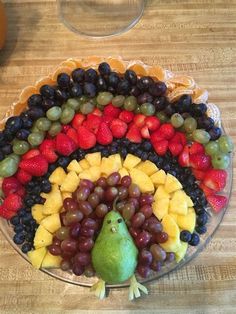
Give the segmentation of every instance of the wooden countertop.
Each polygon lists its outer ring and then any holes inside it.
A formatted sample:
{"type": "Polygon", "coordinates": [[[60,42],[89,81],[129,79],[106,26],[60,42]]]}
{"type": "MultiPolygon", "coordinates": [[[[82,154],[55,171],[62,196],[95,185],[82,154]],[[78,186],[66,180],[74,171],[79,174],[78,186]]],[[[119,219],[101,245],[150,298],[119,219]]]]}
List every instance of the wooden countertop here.
{"type": "MultiPolygon", "coordinates": [[[[210,101],[217,103],[222,111],[222,117],[226,131],[236,140],[236,0],[188,0],[184,1],[165,0],[149,0],[144,16],[134,29],[120,36],[100,41],[89,40],[75,35],[59,22],[56,11],[56,1],[5,0],[9,24],[8,40],[5,48],[0,54],[0,92],[1,116],[17,97],[22,88],[33,83],[39,78],[48,74],[58,63],[70,57],[85,57],[89,55],[120,56],[126,60],[139,59],[148,64],[159,64],[176,72],[190,74],[195,78],[199,85],[208,89],[210,93],[210,101]]],[[[99,301],[89,293],[88,289],[60,282],[33,268],[20,257],[0,234],[0,314],[29,313],[81,313],[85,311],[92,313],[116,313],[121,310],[127,313],[236,313],[236,190],[234,185],[229,207],[222,223],[211,242],[201,254],[186,266],[157,281],[148,284],[149,295],[132,302],[127,301],[127,289],[117,289],[110,291],[107,300],[99,301]]]]}

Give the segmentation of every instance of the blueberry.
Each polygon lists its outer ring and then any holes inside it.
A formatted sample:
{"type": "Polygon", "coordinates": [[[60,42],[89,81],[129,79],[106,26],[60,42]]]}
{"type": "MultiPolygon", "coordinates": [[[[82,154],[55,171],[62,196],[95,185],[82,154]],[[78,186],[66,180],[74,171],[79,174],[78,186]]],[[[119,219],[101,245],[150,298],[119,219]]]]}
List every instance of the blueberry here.
{"type": "Polygon", "coordinates": [[[36,107],[31,107],[28,111],[27,109],[28,116],[29,114],[30,119],[34,120],[33,121],[38,119],[39,118],[44,116],[45,115],[44,110],[40,107],[36,106],[38,107],[34,106],[36,107]]]}
{"type": "Polygon", "coordinates": [[[205,225],[203,226],[196,226],[195,229],[198,234],[202,234],[206,233],[207,229],[205,225]]]}
{"type": "Polygon", "coordinates": [[[39,195],[38,195],[35,200],[36,203],[39,204],[44,204],[45,203],[45,199],[39,195]]]}
{"type": "Polygon", "coordinates": [[[70,161],[69,157],[65,157],[61,156],[63,157],[59,157],[57,161],[58,166],[60,166],[64,168],[67,167],[70,161]]]}
{"type": "Polygon", "coordinates": [[[4,155],[8,155],[12,153],[13,152],[12,145],[11,144],[7,144],[3,146],[1,150],[4,155]]]}
{"type": "Polygon", "coordinates": [[[148,76],[144,76],[142,77],[139,79],[138,79],[137,83],[137,87],[142,91],[147,91],[149,88],[154,82],[152,78],[148,76]]]}
{"type": "Polygon", "coordinates": [[[12,116],[14,117],[10,117],[7,121],[5,125],[5,128],[9,130],[11,130],[9,131],[15,134],[18,130],[20,130],[22,128],[23,122],[21,118],[22,117],[16,116],[12,116]]]}
{"type": "Polygon", "coordinates": [[[141,157],[140,157],[142,161],[146,161],[148,158],[148,153],[146,152],[142,152],[141,157]]]}
{"type": "Polygon", "coordinates": [[[141,149],[137,149],[135,155],[140,158],[141,158],[143,151],[141,149]]]}
{"type": "Polygon", "coordinates": [[[20,140],[27,140],[28,137],[30,133],[30,131],[26,129],[23,129],[19,130],[16,134],[16,138],[20,140]]]}
{"type": "Polygon", "coordinates": [[[28,225],[33,218],[31,213],[26,213],[22,218],[21,220],[22,224],[27,225],[28,225]]]}
{"type": "Polygon", "coordinates": [[[137,97],[138,97],[141,93],[140,89],[136,86],[132,86],[130,91],[130,95],[137,97]]]}
{"type": "Polygon", "coordinates": [[[41,108],[45,110],[46,111],[53,107],[58,105],[58,103],[53,99],[51,99],[45,98],[42,103],[41,108]]]}
{"type": "Polygon", "coordinates": [[[88,82],[95,83],[97,79],[98,74],[97,74],[96,70],[95,70],[91,68],[91,69],[86,70],[84,76],[85,81],[88,82]]]}
{"type": "Polygon", "coordinates": [[[69,87],[70,83],[70,76],[66,73],[60,73],[57,77],[57,83],[59,87],[63,89],[67,89],[69,87]]]}
{"type": "Polygon", "coordinates": [[[70,93],[66,90],[62,90],[58,88],[56,88],[55,91],[55,98],[59,103],[63,103],[67,101],[70,97],[70,93]]]}
{"type": "Polygon", "coordinates": [[[109,153],[112,155],[117,153],[117,147],[112,146],[107,149],[109,149],[109,153]]]}
{"type": "Polygon", "coordinates": [[[14,231],[15,233],[19,233],[25,230],[24,229],[24,228],[22,224],[19,224],[14,227],[14,231]]]}
{"type": "Polygon", "coordinates": [[[191,113],[193,117],[199,117],[203,116],[206,112],[207,111],[207,107],[206,104],[202,103],[198,104],[193,104],[191,107],[191,113]]]}
{"type": "Polygon", "coordinates": [[[148,90],[150,94],[154,97],[162,96],[166,93],[167,87],[165,83],[160,81],[158,82],[151,83],[148,90]]]}
{"type": "Polygon", "coordinates": [[[109,152],[107,148],[105,148],[101,151],[102,157],[108,157],[109,156],[109,152]]]}
{"type": "Polygon", "coordinates": [[[165,114],[170,117],[171,116],[176,112],[175,107],[171,104],[169,104],[165,107],[164,112],[165,114]]]}
{"type": "Polygon", "coordinates": [[[35,203],[33,199],[32,198],[28,198],[24,200],[25,205],[28,207],[32,207],[35,203]]]}
{"type": "Polygon", "coordinates": [[[92,98],[96,96],[96,86],[92,83],[87,83],[87,81],[84,85],[84,94],[89,97],[92,98]]]}
{"type": "Polygon", "coordinates": [[[54,99],[55,95],[55,89],[52,87],[48,85],[44,85],[40,87],[40,93],[43,97],[51,99],[54,99]]]}
{"type": "Polygon", "coordinates": [[[184,231],[181,231],[180,236],[180,240],[184,242],[189,242],[191,240],[192,236],[190,232],[186,230],[182,230],[184,231]]]}
{"type": "Polygon", "coordinates": [[[81,86],[79,84],[76,84],[72,85],[72,86],[70,90],[71,96],[75,98],[78,97],[80,97],[82,94],[83,93],[82,90],[81,86]]]}
{"type": "Polygon", "coordinates": [[[214,120],[212,118],[208,117],[205,115],[203,116],[198,118],[197,120],[197,124],[198,128],[203,129],[205,129],[207,131],[211,129],[214,125],[214,120]]]}
{"type": "Polygon", "coordinates": [[[23,243],[25,240],[25,235],[22,231],[21,233],[18,233],[14,235],[13,240],[15,244],[19,245],[23,244],[23,243]]]}
{"type": "Polygon", "coordinates": [[[208,215],[205,213],[200,214],[197,218],[196,221],[199,226],[202,226],[206,224],[208,220],[208,215]]]}
{"type": "Polygon", "coordinates": [[[197,246],[199,244],[200,240],[199,236],[197,235],[199,234],[193,233],[191,237],[191,240],[187,243],[192,246],[197,246]]]}
{"type": "Polygon", "coordinates": [[[73,81],[79,83],[83,82],[84,78],[85,70],[81,68],[76,68],[78,69],[73,70],[72,75],[73,81]]]}
{"type": "Polygon", "coordinates": [[[49,193],[50,192],[52,187],[51,186],[51,182],[50,184],[49,180],[43,180],[41,184],[41,186],[42,192],[47,193],[49,193]]]}
{"type": "Polygon", "coordinates": [[[21,218],[26,214],[26,212],[25,208],[21,208],[18,212],[18,216],[21,218]]]}
{"type": "Polygon", "coordinates": [[[48,168],[48,172],[51,173],[57,168],[57,166],[54,162],[54,164],[49,164],[48,168]]]}
{"type": "Polygon", "coordinates": [[[35,94],[31,95],[28,99],[27,104],[28,102],[28,107],[41,106],[43,99],[43,97],[39,94],[35,94]]]}
{"type": "Polygon", "coordinates": [[[100,64],[99,65],[98,70],[101,75],[106,76],[110,74],[111,70],[110,65],[108,63],[104,62],[100,64]]]}
{"type": "Polygon", "coordinates": [[[128,153],[126,148],[124,147],[123,146],[120,150],[121,157],[124,159],[127,155],[128,153]]]}
{"type": "Polygon", "coordinates": [[[144,92],[144,93],[138,96],[137,99],[138,104],[140,104],[140,105],[144,103],[152,103],[153,101],[153,99],[152,94],[151,96],[148,92],[144,92]]]}
{"type": "Polygon", "coordinates": [[[210,139],[210,140],[215,141],[220,138],[220,137],[222,133],[221,129],[218,127],[215,127],[211,128],[208,132],[211,138],[210,139]]]}
{"type": "Polygon", "coordinates": [[[17,214],[16,216],[13,216],[10,220],[11,224],[15,226],[19,224],[20,222],[20,218],[17,214]]]}
{"type": "Polygon", "coordinates": [[[21,251],[26,254],[27,253],[32,249],[32,244],[28,243],[24,243],[21,248],[21,251]]]}
{"type": "Polygon", "coordinates": [[[137,81],[137,77],[136,73],[132,70],[126,70],[125,75],[125,79],[129,81],[131,84],[132,85],[136,85],[137,81]]]}
{"type": "Polygon", "coordinates": [[[130,85],[128,81],[124,79],[120,81],[117,87],[117,93],[121,95],[128,95],[130,90],[130,85]]]}
{"type": "Polygon", "coordinates": [[[120,78],[117,73],[113,72],[112,71],[107,80],[108,85],[114,87],[115,89],[120,81],[120,78]]]}

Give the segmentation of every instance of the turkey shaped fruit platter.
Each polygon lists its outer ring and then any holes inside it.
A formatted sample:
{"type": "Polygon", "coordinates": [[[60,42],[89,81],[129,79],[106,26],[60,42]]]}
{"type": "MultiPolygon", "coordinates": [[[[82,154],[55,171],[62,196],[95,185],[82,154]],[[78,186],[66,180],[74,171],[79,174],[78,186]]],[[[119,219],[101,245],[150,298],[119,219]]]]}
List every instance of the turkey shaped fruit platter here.
{"type": "Polygon", "coordinates": [[[0,141],[0,167],[1,185],[0,226],[3,233],[16,250],[36,268],[67,282],[90,287],[97,297],[104,298],[106,294],[106,287],[129,287],[128,295],[130,300],[148,293],[144,283],[152,279],[156,279],[183,265],[197,255],[209,240],[220,223],[227,207],[232,183],[232,161],[233,143],[221,126],[220,112],[217,106],[208,102],[208,92],[198,87],[192,77],[185,75],[176,75],[158,66],[148,66],[139,61],[125,62],[120,59],[91,57],[81,60],[66,59],[51,75],[24,89],[20,95],[18,102],[12,105],[1,124],[0,141]]]}

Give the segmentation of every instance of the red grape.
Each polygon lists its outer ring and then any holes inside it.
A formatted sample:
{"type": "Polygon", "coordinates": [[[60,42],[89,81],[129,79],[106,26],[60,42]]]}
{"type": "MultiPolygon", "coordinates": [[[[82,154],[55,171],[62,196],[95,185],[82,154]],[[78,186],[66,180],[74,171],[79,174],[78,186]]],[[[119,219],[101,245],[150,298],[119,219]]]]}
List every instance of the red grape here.
{"type": "Polygon", "coordinates": [[[159,232],[161,233],[157,233],[155,236],[156,242],[159,243],[165,243],[168,239],[168,234],[165,232],[159,232]]]}
{"type": "Polygon", "coordinates": [[[152,223],[148,223],[147,230],[152,233],[154,234],[162,232],[163,228],[164,227],[160,224],[162,223],[158,223],[150,222],[152,223]]]}
{"type": "Polygon", "coordinates": [[[160,261],[164,261],[166,258],[166,252],[157,244],[152,244],[150,248],[150,251],[154,259],[155,260],[160,261]]]}
{"type": "Polygon", "coordinates": [[[100,201],[98,194],[94,193],[91,193],[88,198],[89,199],[87,199],[90,204],[94,210],[95,207],[96,209],[96,205],[97,207],[100,201]]]}
{"type": "Polygon", "coordinates": [[[60,264],[60,268],[64,271],[68,271],[71,267],[71,264],[69,260],[65,259],[63,259],[60,264]]]}
{"type": "Polygon", "coordinates": [[[102,204],[100,204],[96,207],[95,212],[97,216],[97,217],[102,218],[107,214],[108,210],[108,208],[106,204],[100,203],[102,204]]]}
{"type": "Polygon", "coordinates": [[[82,201],[86,201],[90,193],[90,189],[87,187],[79,187],[76,192],[76,198],[78,202],[82,201]]]}
{"type": "Polygon", "coordinates": [[[139,186],[135,184],[131,184],[129,187],[128,192],[129,190],[129,196],[131,197],[138,198],[140,196],[141,192],[139,186]]]}
{"type": "Polygon", "coordinates": [[[74,262],[75,264],[79,264],[83,266],[86,266],[90,264],[91,260],[91,255],[89,253],[85,252],[78,252],[74,257],[74,262]]]}
{"type": "Polygon", "coordinates": [[[86,218],[82,221],[82,225],[81,223],[82,227],[83,227],[91,229],[95,229],[96,227],[96,221],[94,219],[90,218],[86,218]]]}
{"type": "Polygon", "coordinates": [[[77,241],[73,239],[66,239],[62,241],[61,245],[61,249],[62,251],[68,253],[66,252],[71,253],[75,253],[77,250],[78,244],[77,246],[77,241]]]}
{"type": "Polygon", "coordinates": [[[77,239],[79,237],[80,231],[81,226],[80,223],[77,223],[73,225],[70,229],[70,235],[73,239],[77,239]]]}
{"type": "Polygon", "coordinates": [[[105,192],[103,188],[99,186],[97,186],[96,188],[95,186],[94,193],[96,193],[99,197],[100,201],[102,201],[104,197],[104,194],[105,192]]]}
{"type": "Polygon", "coordinates": [[[80,187],[85,187],[87,188],[91,191],[93,191],[94,187],[94,183],[91,181],[87,179],[83,179],[81,180],[80,181],[80,187]]]}
{"type": "Polygon", "coordinates": [[[81,227],[80,233],[82,236],[89,237],[93,237],[95,230],[93,229],[91,229],[83,227],[82,229],[81,227]]]}
{"type": "Polygon", "coordinates": [[[57,246],[60,246],[61,244],[61,242],[58,238],[54,237],[53,240],[53,244],[57,246]]]}
{"type": "Polygon", "coordinates": [[[151,265],[151,269],[154,271],[159,272],[161,269],[162,263],[159,261],[153,260],[151,265]]]}
{"type": "Polygon", "coordinates": [[[145,217],[143,213],[137,212],[139,213],[137,213],[132,217],[131,222],[132,227],[137,228],[141,227],[145,220],[145,217]]]}
{"type": "Polygon", "coordinates": [[[107,177],[106,181],[108,185],[112,187],[112,186],[116,186],[119,182],[121,178],[120,174],[117,172],[115,172],[111,174],[107,177]]]}
{"type": "Polygon", "coordinates": [[[82,265],[75,263],[74,263],[72,267],[72,270],[74,274],[78,276],[82,275],[84,271],[84,267],[82,265]]]}
{"type": "Polygon", "coordinates": [[[153,258],[153,257],[150,251],[146,250],[147,249],[142,249],[139,253],[138,260],[140,265],[141,264],[145,266],[150,266],[152,262],[153,258]]]}
{"type": "Polygon", "coordinates": [[[128,190],[127,188],[123,186],[119,186],[118,189],[118,199],[121,200],[125,200],[128,196],[129,192],[128,194],[128,190]]]}
{"type": "Polygon", "coordinates": [[[146,231],[142,231],[142,232],[138,234],[135,240],[135,242],[138,248],[143,248],[147,246],[150,241],[151,237],[150,233],[149,233],[146,231]]]}
{"type": "Polygon", "coordinates": [[[132,182],[131,177],[127,175],[123,177],[122,177],[121,181],[121,185],[125,187],[129,187],[132,182]]]}
{"type": "Polygon", "coordinates": [[[137,198],[129,198],[129,201],[131,204],[132,202],[135,208],[136,211],[139,207],[139,203],[137,198]]]}
{"type": "Polygon", "coordinates": [[[107,182],[105,177],[101,177],[97,180],[97,184],[96,182],[97,186],[103,187],[101,188],[105,189],[107,186],[107,182]]]}
{"type": "Polygon", "coordinates": [[[94,243],[94,242],[92,238],[86,238],[82,241],[79,241],[78,247],[81,252],[87,252],[91,251],[92,247],[93,249],[94,243]]]}
{"type": "Polygon", "coordinates": [[[60,256],[61,254],[61,247],[53,244],[49,246],[48,245],[48,249],[51,254],[55,256],[60,256]]]}
{"type": "Polygon", "coordinates": [[[65,198],[63,202],[63,207],[66,208],[64,209],[68,211],[73,210],[77,210],[78,208],[78,203],[72,198],[65,198]]]}
{"type": "Polygon", "coordinates": [[[147,218],[151,217],[151,216],[153,212],[152,207],[149,205],[143,205],[140,209],[140,213],[141,211],[144,215],[146,219],[147,218]]]}
{"type": "Polygon", "coordinates": [[[141,265],[138,265],[137,270],[138,274],[143,278],[147,278],[150,274],[150,270],[151,271],[149,267],[141,265]]]}
{"type": "Polygon", "coordinates": [[[140,206],[147,205],[151,205],[153,203],[154,199],[153,195],[149,194],[142,194],[139,199],[139,202],[140,206]]]}
{"type": "Polygon", "coordinates": [[[79,204],[79,210],[86,216],[87,216],[93,212],[93,210],[90,204],[91,203],[89,203],[86,201],[80,201],[79,204]]]}
{"type": "Polygon", "coordinates": [[[130,220],[133,216],[135,212],[135,208],[133,204],[128,202],[128,203],[125,204],[122,210],[122,215],[125,220],[130,220]]]}
{"type": "Polygon", "coordinates": [[[129,232],[133,238],[136,238],[137,236],[141,231],[140,229],[137,229],[133,227],[130,227],[129,230],[129,232]]]}
{"type": "Polygon", "coordinates": [[[62,227],[58,229],[55,234],[58,239],[60,240],[64,240],[68,238],[69,236],[69,228],[65,227],[62,227]]]}
{"type": "Polygon", "coordinates": [[[83,214],[82,212],[78,210],[73,210],[75,211],[69,211],[67,212],[65,217],[66,221],[66,225],[70,225],[81,221],[83,218],[83,214]]]}
{"type": "Polygon", "coordinates": [[[126,203],[126,201],[124,200],[122,201],[120,201],[116,203],[116,210],[119,212],[121,212],[123,208],[126,203]]]}

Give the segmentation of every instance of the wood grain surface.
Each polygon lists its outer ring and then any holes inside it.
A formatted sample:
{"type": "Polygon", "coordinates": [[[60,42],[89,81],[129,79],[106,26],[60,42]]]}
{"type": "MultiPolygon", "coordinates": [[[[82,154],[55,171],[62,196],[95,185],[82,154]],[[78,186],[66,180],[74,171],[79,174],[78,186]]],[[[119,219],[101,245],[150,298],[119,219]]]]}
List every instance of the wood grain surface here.
{"type": "MultiPolygon", "coordinates": [[[[22,88],[33,83],[39,78],[48,74],[60,62],[70,57],[85,57],[89,55],[112,56],[122,56],[125,60],[139,59],[150,65],[159,64],[178,73],[186,73],[192,75],[200,86],[208,89],[211,101],[219,105],[226,131],[236,140],[236,0],[230,0],[152,0],[148,1],[144,16],[132,30],[120,36],[101,40],[91,40],[78,36],[71,32],[57,19],[56,1],[4,0],[9,23],[6,47],[0,54],[0,116],[16,100],[22,88]]],[[[127,289],[113,289],[106,300],[99,301],[89,293],[88,289],[60,282],[33,268],[17,254],[0,234],[0,314],[29,313],[116,313],[120,311],[127,313],[236,313],[236,189],[234,184],[230,205],[222,223],[211,242],[201,254],[185,267],[159,280],[148,284],[149,295],[132,302],[127,301],[127,289]]]]}

